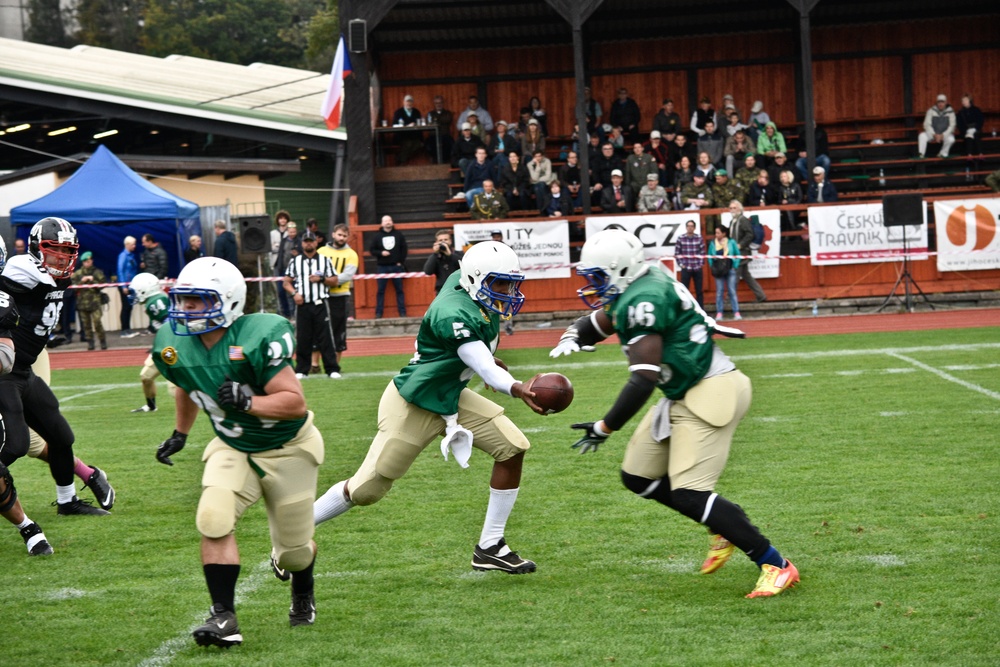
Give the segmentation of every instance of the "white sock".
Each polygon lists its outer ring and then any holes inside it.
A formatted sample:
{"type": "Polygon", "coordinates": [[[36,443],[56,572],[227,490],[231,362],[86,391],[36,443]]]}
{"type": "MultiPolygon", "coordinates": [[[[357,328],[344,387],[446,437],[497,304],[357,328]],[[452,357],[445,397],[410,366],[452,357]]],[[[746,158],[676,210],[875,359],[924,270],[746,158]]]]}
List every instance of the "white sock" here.
{"type": "Polygon", "coordinates": [[[24,528],[34,522],[26,515],[25,516],[23,522],[22,522],[16,526],[19,530],[24,528]]]}
{"type": "Polygon", "coordinates": [[[75,485],[71,484],[65,486],[57,485],[57,504],[63,504],[71,502],[76,496],[75,485]]]}
{"type": "Polygon", "coordinates": [[[334,485],[314,502],[314,521],[317,525],[325,521],[340,515],[355,505],[347,499],[344,492],[348,480],[344,480],[334,485]]]}
{"type": "Polygon", "coordinates": [[[506,523],[515,503],[519,489],[500,490],[490,487],[490,497],[484,524],[479,542],[479,546],[484,549],[496,545],[504,535],[506,523]]]}

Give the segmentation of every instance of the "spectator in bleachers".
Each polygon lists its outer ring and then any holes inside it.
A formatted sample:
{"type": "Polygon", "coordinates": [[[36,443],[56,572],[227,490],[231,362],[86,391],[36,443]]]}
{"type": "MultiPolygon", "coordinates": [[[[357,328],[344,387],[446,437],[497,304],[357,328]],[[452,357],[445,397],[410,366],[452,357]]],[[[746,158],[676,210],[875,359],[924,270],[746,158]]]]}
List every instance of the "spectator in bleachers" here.
{"type": "Polygon", "coordinates": [[[494,189],[494,183],[490,178],[483,182],[482,192],[475,194],[469,211],[473,220],[491,220],[508,218],[509,212],[509,206],[505,198],[494,189]]]}
{"type": "Polygon", "coordinates": [[[529,173],[518,152],[512,150],[508,155],[508,163],[502,170],[500,180],[500,187],[507,201],[510,210],[529,210],[531,206],[531,183],[529,173]]]}
{"type": "Polygon", "coordinates": [[[616,155],[623,160],[626,154],[625,147],[625,136],[620,125],[609,128],[606,141],[612,145],[616,155]]]}
{"type": "MultiPolygon", "coordinates": [[[[828,136],[826,130],[819,126],[814,124],[814,136],[816,148],[815,164],[823,167],[826,173],[830,172],[831,162],[829,156],[829,145],[828,136]]],[[[808,156],[806,144],[805,130],[802,128],[797,139],[797,146],[798,158],[795,163],[797,172],[795,175],[797,180],[805,180],[808,172],[808,156]]]]}
{"type": "Polygon", "coordinates": [[[678,210],[684,208],[681,204],[681,193],[684,187],[693,182],[694,172],[691,159],[687,155],[683,155],[680,159],[678,166],[674,173],[674,181],[673,181],[675,205],[678,210]]]}
{"type": "Polygon", "coordinates": [[[718,127],[718,118],[709,98],[706,96],[701,98],[698,108],[693,112],[690,123],[690,128],[699,138],[705,134],[705,123],[710,120],[718,127]]]}
{"type": "Polygon", "coordinates": [[[528,121],[526,130],[521,140],[522,154],[527,158],[534,155],[536,151],[545,151],[546,145],[545,137],[542,132],[540,123],[537,119],[532,118],[528,121]]]}
{"type": "Polygon", "coordinates": [[[714,201],[719,205],[734,200],[742,201],[742,194],[740,189],[729,175],[728,171],[724,169],[719,169],[715,171],[715,183],[712,187],[714,201]]]}
{"type": "Polygon", "coordinates": [[[609,114],[609,121],[611,125],[620,127],[623,134],[631,144],[640,140],[639,135],[639,125],[641,118],[640,108],[633,98],[629,98],[627,89],[623,87],[618,89],[616,101],[612,104],[609,114]]]}
{"type": "Polygon", "coordinates": [[[752,154],[756,153],[756,145],[748,135],[745,129],[737,129],[734,135],[726,139],[724,150],[726,170],[735,177],[738,161],[742,167],[743,160],[746,154],[752,154]]]}
{"type": "Polygon", "coordinates": [[[457,122],[457,127],[461,128],[466,121],[469,114],[476,114],[485,131],[492,132],[494,125],[492,117],[486,109],[480,106],[477,95],[471,95],[468,99],[468,107],[460,113],[457,122]]]}
{"type": "Polygon", "coordinates": [[[529,101],[528,108],[531,109],[531,117],[538,121],[542,136],[544,137],[549,135],[547,123],[547,116],[545,111],[541,104],[540,99],[536,96],[532,96],[529,101]]]}
{"type": "Polygon", "coordinates": [[[668,98],[663,100],[662,108],[658,111],[653,120],[652,130],[664,135],[671,133],[675,135],[682,131],[681,120],[679,115],[674,109],[674,103],[672,99],[668,98]]]}
{"type": "Polygon", "coordinates": [[[751,114],[748,120],[748,133],[753,140],[757,141],[759,137],[764,131],[766,126],[770,122],[770,117],[763,109],[763,102],[760,100],[756,100],[751,107],[751,114]]]}
{"type": "Polygon", "coordinates": [[[487,159],[487,154],[485,146],[478,146],[475,155],[475,160],[467,165],[464,186],[465,197],[470,211],[473,205],[474,196],[484,191],[483,185],[486,180],[492,179],[493,173],[493,168],[491,163],[487,159]]]}
{"type": "Polygon", "coordinates": [[[699,174],[704,178],[707,184],[712,185],[715,180],[715,166],[712,162],[709,153],[702,151],[698,153],[696,164],[694,166],[694,173],[699,174]]]}
{"type": "Polygon", "coordinates": [[[442,161],[450,159],[454,140],[451,129],[454,118],[453,112],[444,108],[444,98],[439,95],[434,97],[433,102],[434,108],[428,113],[427,122],[429,126],[435,125],[439,128],[436,134],[431,134],[426,138],[425,146],[432,160],[437,161],[439,147],[442,161]],[[437,145],[434,144],[436,136],[437,145]]]}
{"type": "MultiPolygon", "coordinates": [[[[603,116],[603,110],[599,102],[593,99],[591,88],[587,85],[584,89],[584,108],[587,121],[587,131],[590,136],[597,135],[601,137],[602,131],[600,128],[603,116]]],[[[571,117],[576,118],[575,105],[572,109],[571,117]]]]}
{"type": "MultiPolygon", "coordinates": [[[[780,182],[778,187],[779,199],[778,203],[782,205],[792,205],[802,203],[803,194],[796,175],[790,170],[781,171],[779,178],[780,182]]],[[[798,215],[797,211],[784,211],[782,229],[786,231],[791,231],[800,228],[797,223],[798,215]]]]}
{"type": "Polygon", "coordinates": [[[757,165],[755,153],[748,152],[744,157],[743,164],[733,177],[736,185],[742,194],[741,199],[742,203],[749,205],[748,197],[751,187],[756,181],[758,177],[760,169],[757,165]]]}
{"type": "Polygon", "coordinates": [[[596,134],[590,134],[588,137],[588,144],[587,148],[588,156],[588,164],[593,165],[595,160],[601,155],[601,144],[602,144],[600,136],[596,134]]]}
{"type": "Polygon", "coordinates": [[[607,213],[621,213],[632,212],[634,209],[634,194],[632,190],[629,186],[623,184],[624,179],[621,169],[614,169],[611,173],[611,185],[603,189],[600,202],[602,209],[607,213]]]}
{"type": "Polygon", "coordinates": [[[981,139],[985,120],[984,114],[973,102],[971,94],[965,92],[961,99],[962,108],[957,112],[956,121],[959,136],[963,138],[965,151],[967,160],[971,161],[975,155],[982,159],[983,152],[981,139]]]}
{"type": "MultiPolygon", "coordinates": [[[[532,117],[530,107],[522,107],[519,112],[519,120],[515,128],[509,128],[509,131],[513,132],[516,136],[517,140],[523,142],[524,137],[527,132],[529,123],[532,117]]],[[[525,155],[530,157],[530,153],[525,155]]]]}
{"type": "Polygon", "coordinates": [[[705,125],[704,132],[697,141],[697,150],[699,153],[704,152],[708,154],[711,163],[716,167],[720,167],[724,166],[724,155],[725,139],[722,134],[717,129],[714,121],[708,120],[705,125]]]}
{"type": "Polygon", "coordinates": [[[441,288],[448,277],[455,271],[459,269],[459,263],[463,256],[462,252],[453,248],[452,231],[447,229],[443,229],[436,232],[432,252],[427,259],[423,268],[425,274],[435,276],[435,294],[439,293],[441,288]]]}
{"type": "Polygon", "coordinates": [[[954,132],[957,124],[956,115],[952,107],[948,104],[946,95],[939,94],[934,105],[927,110],[923,125],[923,130],[918,136],[918,158],[925,158],[928,143],[940,143],[942,147],[939,154],[940,158],[948,158],[951,147],[955,141],[954,132]]]}
{"type": "Polygon", "coordinates": [[[615,154],[613,146],[606,141],[601,147],[601,154],[595,159],[591,161],[590,165],[592,178],[591,178],[594,194],[593,198],[595,204],[600,204],[601,198],[600,192],[604,188],[610,187],[612,183],[612,173],[615,169],[623,171],[624,167],[623,163],[615,154]]]}
{"type": "Polygon", "coordinates": [[[573,207],[569,197],[561,191],[561,187],[558,180],[553,180],[549,185],[548,190],[542,190],[538,200],[538,207],[541,214],[547,217],[563,217],[572,215],[573,211],[573,207]]]}
{"type": "Polygon", "coordinates": [[[706,182],[704,176],[695,172],[691,183],[685,184],[681,190],[680,201],[681,207],[686,210],[698,210],[712,208],[714,201],[711,188],[706,182]]]}
{"type": "Polygon", "coordinates": [[[669,146],[662,140],[661,132],[657,130],[653,130],[650,134],[649,140],[644,145],[644,152],[651,156],[656,164],[661,184],[667,184],[672,183],[672,169],[668,169],[669,164],[669,146]]]}
{"type": "Polygon", "coordinates": [[[734,136],[740,130],[746,130],[748,126],[742,122],[739,114],[734,110],[728,110],[726,118],[727,118],[727,123],[725,127],[725,131],[723,136],[727,139],[734,136]]]}
{"type": "Polygon", "coordinates": [[[626,161],[626,167],[624,171],[626,182],[635,192],[639,192],[644,188],[647,183],[647,178],[650,173],[658,173],[655,161],[651,155],[645,154],[643,144],[636,142],[633,146],[633,151],[626,161]]]}
{"type": "Polygon", "coordinates": [[[470,126],[472,135],[480,139],[481,142],[485,145],[489,137],[488,131],[486,131],[477,114],[471,112],[467,117],[466,121],[470,126]]]}
{"type": "Polygon", "coordinates": [[[757,154],[762,157],[760,166],[764,167],[769,166],[775,155],[780,152],[785,153],[786,147],[783,134],[777,130],[775,122],[768,122],[764,128],[764,132],[759,135],[757,139],[757,154]]]}
{"type": "Polygon", "coordinates": [[[985,177],[985,184],[994,192],[1000,192],[1000,169],[990,174],[985,177]]]}
{"type": "MultiPolygon", "coordinates": [[[[396,127],[411,127],[416,126],[421,117],[421,113],[414,105],[414,98],[410,95],[404,95],[403,106],[396,110],[392,117],[392,125],[396,127]]],[[[400,165],[406,165],[413,156],[417,154],[423,149],[422,140],[416,133],[398,133],[394,139],[400,147],[398,159],[400,165]]]]}
{"type": "Polygon", "coordinates": [[[735,104],[734,98],[732,94],[728,93],[722,97],[722,103],[723,113],[727,118],[731,112],[735,112],[739,116],[740,112],[739,108],[735,104]]]}
{"type": "Polygon", "coordinates": [[[521,147],[519,143],[508,131],[508,126],[505,120],[498,120],[495,125],[495,132],[490,138],[487,148],[487,154],[491,161],[498,179],[504,168],[508,163],[508,154],[512,151],[520,153],[521,147]]]}
{"type": "Polygon", "coordinates": [[[472,126],[468,123],[461,124],[461,134],[453,146],[451,157],[451,163],[453,167],[459,167],[462,179],[464,180],[468,164],[476,160],[476,150],[481,147],[485,148],[483,142],[472,134],[472,126]]]}
{"type": "Polygon", "coordinates": [[[566,162],[560,166],[557,176],[561,186],[562,192],[569,197],[573,205],[574,209],[583,207],[583,198],[581,188],[581,175],[578,152],[570,151],[567,155],[566,162]]]}
{"type": "Polygon", "coordinates": [[[779,195],[776,187],[771,183],[769,174],[766,169],[758,169],[758,173],[756,181],[750,187],[745,205],[753,207],[764,206],[777,204],[779,195]]]}
{"type": "Polygon", "coordinates": [[[676,170],[680,168],[680,161],[682,157],[687,156],[692,166],[696,162],[697,154],[696,146],[694,142],[690,142],[684,133],[678,133],[674,139],[673,145],[670,147],[671,153],[671,161],[674,165],[676,170]]]}
{"type": "Polygon", "coordinates": [[[549,186],[555,178],[552,172],[552,167],[551,162],[544,154],[541,150],[536,150],[527,166],[531,184],[534,190],[536,201],[541,211],[541,202],[544,196],[549,190],[549,186]]]}
{"type": "Polygon", "coordinates": [[[834,186],[825,176],[825,171],[822,167],[816,166],[813,170],[813,181],[809,186],[807,197],[808,203],[827,203],[837,201],[838,196],[834,186]]]}
{"type": "Polygon", "coordinates": [[[639,212],[657,212],[670,210],[671,208],[665,189],[659,183],[659,177],[657,172],[649,172],[646,178],[646,184],[640,189],[636,207],[639,212]]]}
{"type": "Polygon", "coordinates": [[[780,174],[784,171],[794,171],[794,169],[788,160],[786,154],[783,152],[776,153],[772,162],[768,167],[769,176],[771,183],[777,185],[780,181],[780,174]]]}

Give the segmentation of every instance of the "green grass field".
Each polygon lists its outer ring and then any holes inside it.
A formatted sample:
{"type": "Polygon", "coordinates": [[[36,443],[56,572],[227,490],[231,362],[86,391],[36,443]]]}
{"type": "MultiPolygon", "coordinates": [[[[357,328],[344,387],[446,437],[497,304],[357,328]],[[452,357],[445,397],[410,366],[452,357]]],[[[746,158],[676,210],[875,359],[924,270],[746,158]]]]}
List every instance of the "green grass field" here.
{"type": "MultiPolygon", "coordinates": [[[[996,665],[1000,569],[998,561],[1000,372],[1000,332],[992,328],[933,332],[756,339],[720,343],[754,383],[754,405],[737,432],[733,452],[718,491],[738,503],[803,574],[799,586],[773,599],[746,600],[758,571],[742,553],[710,577],[697,574],[708,543],[706,529],[621,487],[618,468],[629,431],[616,435],[596,453],[578,457],[568,446],[576,439],[568,424],[603,417],[626,377],[624,360],[612,345],[556,365],[542,349],[499,352],[518,378],[540,370],[562,370],[576,385],[576,401],[566,412],[542,419],[508,396],[496,396],[532,441],[520,495],[506,535],[513,547],[539,564],[537,573],[525,576],[472,572],[469,562],[485,511],[490,461],[477,451],[468,470],[443,460],[435,442],[381,503],[349,512],[317,528],[317,622],[313,627],[288,628],[289,587],[272,578],[265,562],[269,547],[263,507],[253,507],[236,528],[244,564],[236,603],[244,644],[228,651],[196,647],[189,631],[203,620],[210,603],[201,572],[194,512],[200,490],[200,449],[211,438],[207,419],[201,418],[172,469],[154,462],[154,447],[173,430],[173,406],[161,386],[159,413],[129,415],[142,401],[137,368],[56,372],[53,383],[77,435],[77,455],[107,470],[119,498],[109,517],[57,517],[48,468],[25,458],[12,467],[25,509],[45,530],[56,551],[50,558],[30,558],[12,525],[0,532],[0,557],[5,565],[1,665],[532,665],[733,665],[996,665]]],[[[327,461],[320,471],[320,491],[353,473],[370,444],[380,392],[406,357],[348,358],[344,380],[309,379],[303,385],[326,442],[327,461]]]]}

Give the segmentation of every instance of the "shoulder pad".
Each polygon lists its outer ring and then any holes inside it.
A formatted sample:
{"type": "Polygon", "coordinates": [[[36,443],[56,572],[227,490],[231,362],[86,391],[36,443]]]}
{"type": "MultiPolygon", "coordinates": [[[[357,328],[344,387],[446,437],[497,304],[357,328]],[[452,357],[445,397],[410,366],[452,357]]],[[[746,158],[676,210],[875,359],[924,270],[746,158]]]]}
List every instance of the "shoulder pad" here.
{"type": "Polygon", "coordinates": [[[30,255],[15,255],[8,260],[2,272],[2,276],[6,285],[11,285],[16,291],[27,291],[33,289],[41,282],[51,286],[56,286],[55,280],[48,273],[43,271],[37,262],[30,255]]]}
{"type": "Polygon", "coordinates": [[[0,331],[15,329],[18,323],[18,314],[15,303],[12,297],[5,292],[0,291],[0,331]]]}

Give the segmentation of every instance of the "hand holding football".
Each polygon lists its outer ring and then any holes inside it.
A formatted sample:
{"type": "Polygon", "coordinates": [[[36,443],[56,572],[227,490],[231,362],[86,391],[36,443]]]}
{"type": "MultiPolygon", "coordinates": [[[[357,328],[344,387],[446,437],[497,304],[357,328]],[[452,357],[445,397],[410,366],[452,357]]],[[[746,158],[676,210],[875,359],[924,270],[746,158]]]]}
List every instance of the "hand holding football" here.
{"type": "Polygon", "coordinates": [[[566,409],[572,402],[574,395],[573,386],[567,377],[558,373],[546,373],[538,376],[531,384],[529,390],[535,394],[534,400],[535,404],[544,409],[546,414],[558,413],[566,409]]]}

